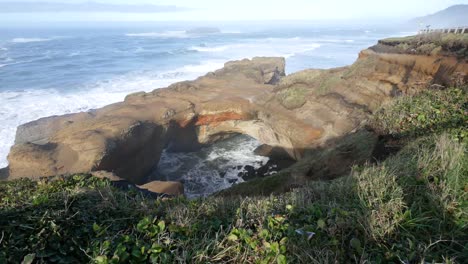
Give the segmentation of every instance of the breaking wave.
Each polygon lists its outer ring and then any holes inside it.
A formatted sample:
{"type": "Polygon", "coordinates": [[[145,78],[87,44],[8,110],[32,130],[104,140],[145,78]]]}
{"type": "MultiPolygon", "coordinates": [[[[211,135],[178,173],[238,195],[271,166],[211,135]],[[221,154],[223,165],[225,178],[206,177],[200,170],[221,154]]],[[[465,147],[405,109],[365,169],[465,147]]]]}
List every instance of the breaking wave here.
{"type": "Polygon", "coordinates": [[[194,65],[187,65],[170,71],[162,72],[147,71],[130,73],[106,80],[102,80],[94,83],[88,84],[78,88],[72,92],[65,92],[54,89],[28,89],[16,91],[6,91],[0,92],[0,119],[2,123],[0,127],[0,168],[7,166],[6,158],[10,148],[13,145],[17,126],[43,117],[85,111],[121,101],[130,93],[141,91],[151,91],[158,88],[165,87],[173,83],[186,80],[194,79],[209,72],[222,67],[223,63],[207,61],[202,63],[194,65]]]}
{"type": "Polygon", "coordinates": [[[38,42],[42,42],[54,40],[51,38],[15,38],[11,40],[11,42],[16,43],[25,43],[38,42]]]}

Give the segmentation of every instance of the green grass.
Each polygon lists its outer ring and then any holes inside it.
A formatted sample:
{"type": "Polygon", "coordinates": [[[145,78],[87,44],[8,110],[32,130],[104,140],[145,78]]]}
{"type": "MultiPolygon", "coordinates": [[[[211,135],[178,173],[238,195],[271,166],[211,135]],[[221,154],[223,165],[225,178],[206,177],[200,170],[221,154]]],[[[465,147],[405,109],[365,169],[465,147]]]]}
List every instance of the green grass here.
{"type": "Polygon", "coordinates": [[[237,186],[225,193],[202,199],[192,200],[181,198],[169,200],[152,200],[134,190],[124,191],[112,187],[109,181],[82,175],[59,177],[46,181],[17,180],[0,183],[0,263],[72,263],[344,263],[348,262],[393,263],[462,263],[468,257],[468,171],[467,144],[458,131],[466,132],[466,92],[462,89],[449,89],[442,91],[429,91],[413,97],[401,98],[383,108],[372,122],[373,126],[381,128],[381,133],[393,136],[406,144],[400,151],[380,162],[367,163],[375,138],[370,132],[359,132],[342,139],[333,147],[309,153],[308,158],[280,174],[237,186]],[[345,164],[352,170],[343,170],[344,175],[336,179],[308,181],[293,178],[296,171],[311,171],[310,179],[324,179],[338,159],[348,160],[350,154],[355,157],[345,164]],[[296,189],[287,188],[287,184],[296,182],[296,189]],[[418,118],[422,113],[426,118],[418,118]]]}
{"type": "Polygon", "coordinates": [[[335,68],[331,71],[327,71],[312,69],[297,72],[282,78],[276,89],[275,97],[286,109],[293,110],[302,107],[307,101],[308,97],[313,96],[318,96],[327,94],[331,89],[333,87],[340,83],[343,72],[347,72],[348,68],[335,68]]]}
{"type": "Polygon", "coordinates": [[[369,57],[361,60],[357,60],[357,61],[347,68],[343,75],[343,78],[347,79],[353,77],[353,76],[357,76],[357,78],[361,78],[362,74],[366,72],[372,72],[375,70],[374,68],[377,62],[377,58],[373,57],[369,57]]]}
{"type": "Polygon", "coordinates": [[[394,47],[398,51],[404,53],[409,53],[427,55],[454,55],[461,58],[466,58],[468,55],[468,34],[452,34],[433,33],[399,38],[391,38],[380,40],[378,44],[394,47]]]}
{"type": "Polygon", "coordinates": [[[417,36],[408,36],[404,37],[397,37],[384,39],[379,41],[380,43],[388,45],[397,45],[405,43],[413,42],[414,41],[419,37],[417,36]]]}
{"type": "Polygon", "coordinates": [[[3,262],[19,262],[26,256],[34,256],[35,261],[45,263],[95,262],[102,263],[152,262],[157,263],[191,262],[280,263],[318,263],[369,260],[373,262],[385,262],[402,260],[417,262],[424,260],[442,262],[447,260],[460,261],[466,252],[467,216],[466,189],[468,170],[464,146],[444,135],[418,139],[396,155],[380,164],[356,166],[349,176],[326,182],[312,182],[304,187],[286,193],[264,197],[214,197],[191,201],[183,199],[156,201],[142,197],[135,192],[126,193],[110,187],[108,182],[81,175],[54,182],[40,184],[27,180],[1,183],[2,207],[0,224],[2,232],[1,255],[3,262]],[[309,240],[307,231],[316,233],[309,240]]]}
{"type": "Polygon", "coordinates": [[[410,96],[400,97],[384,107],[374,115],[371,125],[382,134],[389,134],[395,137],[404,138],[411,138],[446,131],[451,134],[455,140],[468,141],[468,98],[467,87],[463,88],[451,88],[444,90],[427,90],[416,96],[410,96]]]}
{"type": "Polygon", "coordinates": [[[341,139],[331,147],[327,147],[305,151],[303,158],[288,168],[283,170],[277,174],[238,184],[228,189],[222,191],[217,195],[226,196],[232,196],[239,195],[243,196],[254,195],[266,195],[282,193],[286,192],[298,186],[303,186],[307,181],[314,180],[329,180],[348,175],[353,165],[362,164],[372,160],[372,153],[377,140],[377,136],[369,131],[363,130],[347,136],[341,139]]]}
{"type": "Polygon", "coordinates": [[[294,178],[289,170],[286,170],[279,173],[261,178],[257,178],[247,182],[242,183],[235,185],[228,189],[222,191],[217,194],[219,196],[253,196],[255,195],[260,196],[269,195],[275,193],[283,193],[289,191],[293,186],[302,185],[304,184],[304,180],[301,178],[294,178]]]}
{"type": "Polygon", "coordinates": [[[296,84],[310,84],[315,82],[317,78],[319,78],[322,74],[326,72],[327,71],[315,69],[308,69],[306,70],[305,70],[293,73],[287,76],[283,77],[278,85],[281,88],[286,88],[296,84]]]}
{"type": "Polygon", "coordinates": [[[302,85],[296,85],[296,86],[281,90],[276,95],[276,97],[284,107],[291,110],[302,107],[305,104],[307,100],[306,99],[307,87],[306,87],[302,85]]]}

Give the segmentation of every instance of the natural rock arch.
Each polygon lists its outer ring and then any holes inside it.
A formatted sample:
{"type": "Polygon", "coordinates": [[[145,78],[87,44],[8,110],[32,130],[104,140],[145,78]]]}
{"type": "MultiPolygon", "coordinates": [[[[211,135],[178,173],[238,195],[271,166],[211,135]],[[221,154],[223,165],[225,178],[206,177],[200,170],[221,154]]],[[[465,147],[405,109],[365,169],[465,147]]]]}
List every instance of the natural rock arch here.
{"type": "Polygon", "coordinates": [[[364,124],[369,114],[378,109],[381,104],[402,93],[414,93],[435,84],[450,84],[451,75],[468,72],[468,62],[451,57],[380,53],[370,50],[366,50],[361,53],[357,62],[351,66],[327,70],[306,70],[285,77],[285,60],[281,58],[259,58],[226,63],[224,68],[193,81],[182,82],[148,93],[141,92],[127,96],[124,102],[114,104],[89,112],[41,119],[18,127],[15,143],[8,157],[10,178],[29,177],[41,177],[72,173],[80,173],[101,170],[109,171],[134,183],[142,183],[155,164],[159,161],[162,150],[168,145],[176,150],[194,150],[205,144],[209,144],[232,133],[246,134],[266,144],[283,148],[293,158],[300,159],[304,151],[321,145],[330,139],[351,133],[364,124]],[[442,69],[445,74],[442,81],[437,75],[442,69]]]}

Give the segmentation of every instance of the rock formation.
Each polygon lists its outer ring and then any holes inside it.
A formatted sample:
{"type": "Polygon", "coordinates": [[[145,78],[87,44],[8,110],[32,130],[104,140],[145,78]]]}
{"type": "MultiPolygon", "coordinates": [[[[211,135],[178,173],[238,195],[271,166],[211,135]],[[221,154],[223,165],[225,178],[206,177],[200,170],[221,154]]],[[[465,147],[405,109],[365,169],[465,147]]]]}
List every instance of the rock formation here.
{"type": "Polygon", "coordinates": [[[96,171],[107,171],[136,184],[146,183],[146,177],[158,161],[162,151],[166,147],[174,151],[190,151],[238,133],[250,135],[267,145],[283,149],[292,159],[300,159],[305,151],[322,145],[329,140],[351,133],[363,125],[367,117],[386,101],[403,93],[412,94],[436,84],[445,86],[454,82],[453,77],[461,74],[465,81],[468,70],[468,61],[446,56],[429,56],[383,53],[369,49],[361,52],[357,61],[352,66],[326,70],[307,70],[285,76],[285,60],[281,58],[257,58],[226,63],[224,68],[192,81],[181,82],[149,93],[141,92],[127,96],[124,102],[113,104],[90,112],[44,118],[21,126],[17,130],[16,141],[8,157],[10,178],[29,177],[41,177],[63,174],[96,171]]]}

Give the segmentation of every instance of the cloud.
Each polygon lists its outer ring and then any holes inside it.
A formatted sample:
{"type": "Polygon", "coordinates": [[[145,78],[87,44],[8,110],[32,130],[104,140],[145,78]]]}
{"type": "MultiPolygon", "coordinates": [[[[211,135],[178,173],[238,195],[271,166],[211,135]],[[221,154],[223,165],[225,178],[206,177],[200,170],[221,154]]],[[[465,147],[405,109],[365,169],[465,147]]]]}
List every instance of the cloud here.
{"type": "Polygon", "coordinates": [[[18,2],[0,2],[0,13],[40,13],[63,12],[76,12],[80,13],[91,12],[104,12],[127,13],[158,13],[177,12],[190,10],[190,9],[173,5],[162,5],[140,4],[108,4],[95,2],[77,3],[66,3],[44,2],[18,2]]]}

